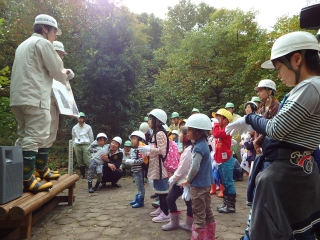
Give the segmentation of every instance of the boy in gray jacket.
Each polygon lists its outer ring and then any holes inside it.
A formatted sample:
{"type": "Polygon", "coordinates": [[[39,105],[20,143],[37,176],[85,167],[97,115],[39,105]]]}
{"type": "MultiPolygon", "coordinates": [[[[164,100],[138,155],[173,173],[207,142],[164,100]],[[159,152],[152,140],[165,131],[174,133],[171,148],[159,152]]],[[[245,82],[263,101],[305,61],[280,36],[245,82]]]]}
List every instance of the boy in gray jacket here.
{"type": "Polygon", "coordinates": [[[108,154],[110,150],[110,145],[105,143],[107,143],[107,135],[103,133],[99,133],[95,141],[91,143],[91,144],[88,149],[89,152],[94,153],[90,161],[88,173],[88,191],[89,193],[93,193],[98,189],[100,182],[101,184],[103,173],[103,168],[104,160],[102,160],[101,155],[104,154],[108,155],[108,154]],[[96,171],[97,175],[97,181],[94,188],[92,185],[93,176],[96,171]]]}

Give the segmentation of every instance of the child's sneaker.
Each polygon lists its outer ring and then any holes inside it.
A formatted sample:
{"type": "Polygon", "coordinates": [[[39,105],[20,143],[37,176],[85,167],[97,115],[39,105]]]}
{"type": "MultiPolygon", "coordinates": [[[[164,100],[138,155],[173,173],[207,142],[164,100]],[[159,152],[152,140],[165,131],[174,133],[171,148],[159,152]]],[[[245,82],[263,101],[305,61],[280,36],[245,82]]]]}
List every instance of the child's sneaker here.
{"type": "Polygon", "coordinates": [[[158,208],[154,211],[149,214],[150,216],[155,217],[159,216],[162,211],[160,208],[161,207],[158,208]]]}
{"type": "Polygon", "coordinates": [[[159,216],[153,218],[152,221],[158,223],[165,222],[169,222],[170,220],[170,215],[166,216],[162,211],[159,216]]]}

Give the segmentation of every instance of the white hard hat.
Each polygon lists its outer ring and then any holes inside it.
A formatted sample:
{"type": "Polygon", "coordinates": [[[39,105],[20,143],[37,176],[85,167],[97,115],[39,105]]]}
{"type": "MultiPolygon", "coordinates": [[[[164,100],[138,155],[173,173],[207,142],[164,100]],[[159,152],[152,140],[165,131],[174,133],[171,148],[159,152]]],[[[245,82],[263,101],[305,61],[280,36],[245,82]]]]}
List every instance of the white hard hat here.
{"type": "Polygon", "coordinates": [[[258,85],[258,86],[253,89],[256,90],[259,88],[270,88],[274,90],[275,92],[276,90],[276,86],[275,82],[269,79],[263,79],[265,80],[261,80],[258,85]]]}
{"type": "Polygon", "coordinates": [[[147,133],[150,128],[148,124],[149,123],[144,122],[140,124],[139,130],[145,134],[147,133]]]}
{"type": "Polygon", "coordinates": [[[153,109],[148,115],[148,116],[151,115],[155,117],[159,120],[164,124],[166,123],[167,119],[167,114],[161,109],[153,109]]]}
{"type": "Polygon", "coordinates": [[[117,136],[113,138],[112,141],[115,141],[119,143],[120,146],[122,144],[122,140],[121,137],[120,137],[117,136]]]}
{"type": "Polygon", "coordinates": [[[35,20],[34,25],[39,24],[43,24],[55,27],[57,30],[56,36],[57,35],[61,35],[62,33],[62,32],[58,27],[57,21],[52,17],[48,15],[44,14],[39,14],[41,15],[36,16],[35,20]]]}
{"type": "Polygon", "coordinates": [[[99,133],[96,138],[97,139],[101,137],[108,139],[106,134],[104,133],[99,133]]]}
{"type": "Polygon", "coordinates": [[[169,126],[168,128],[167,124],[163,124],[165,125],[162,125],[166,132],[167,130],[167,132],[170,131],[169,126]]]}
{"type": "Polygon", "coordinates": [[[145,134],[141,131],[134,131],[134,133],[133,131],[129,137],[130,141],[132,136],[137,136],[143,139],[143,140],[147,140],[145,138],[145,134]]]}
{"type": "Polygon", "coordinates": [[[194,128],[204,130],[212,130],[212,124],[210,119],[207,115],[199,113],[200,114],[194,114],[192,115],[188,118],[185,126],[194,128]]]}
{"type": "Polygon", "coordinates": [[[179,135],[179,132],[177,130],[173,130],[172,133],[173,134],[179,135]]]}
{"type": "Polygon", "coordinates": [[[67,54],[65,51],[63,43],[59,41],[53,41],[53,44],[54,50],[62,51],[64,54],[67,54]]]}
{"type": "Polygon", "coordinates": [[[254,112],[257,111],[258,107],[256,103],[257,102],[251,101],[249,101],[245,103],[244,107],[246,108],[247,105],[251,103],[252,104],[253,104],[254,109],[252,109],[254,112]]]}
{"type": "Polygon", "coordinates": [[[320,35],[320,28],[317,33],[317,35],[320,35]]]}
{"type": "Polygon", "coordinates": [[[271,50],[271,57],[269,61],[264,62],[261,66],[262,68],[269,69],[274,69],[274,67],[272,61],[273,60],[286,55],[292,52],[299,50],[307,50],[307,49],[320,51],[320,48],[318,42],[315,36],[310,33],[301,31],[295,31],[297,32],[292,32],[284,35],[279,38],[275,41],[271,50]]]}

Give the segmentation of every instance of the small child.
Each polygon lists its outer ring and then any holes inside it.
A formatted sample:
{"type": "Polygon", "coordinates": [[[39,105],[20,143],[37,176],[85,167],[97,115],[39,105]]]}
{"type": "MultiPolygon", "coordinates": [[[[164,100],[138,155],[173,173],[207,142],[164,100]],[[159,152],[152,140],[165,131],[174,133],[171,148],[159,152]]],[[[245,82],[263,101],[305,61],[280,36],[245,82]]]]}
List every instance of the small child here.
{"type": "Polygon", "coordinates": [[[102,133],[99,133],[95,141],[91,143],[91,144],[88,149],[89,152],[94,152],[94,154],[91,159],[90,161],[88,173],[88,191],[89,193],[93,193],[98,189],[100,182],[101,184],[103,173],[103,165],[105,161],[101,159],[101,154],[105,154],[108,155],[110,148],[109,144],[106,144],[108,139],[106,134],[102,133]],[[97,175],[97,181],[94,188],[92,185],[93,176],[96,171],[97,175]]]}
{"type": "Polygon", "coordinates": [[[234,184],[233,174],[234,166],[234,160],[231,148],[232,137],[225,132],[225,128],[232,119],[232,114],[225,109],[219,109],[216,114],[217,121],[214,124],[213,130],[213,134],[216,140],[216,149],[214,157],[218,165],[219,176],[224,187],[223,202],[223,206],[217,207],[218,213],[235,213],[236,191],[234,184]]]}
{"type": "Polygon", "coordinates": [[[135,182],[138,192],[136,195],[135,200],[131,201],[132,208],[139,208],[144,206],[145,189],[144,184],[144,179],[142,167],[143,162],[143,158],[138,148],[139,146],[139,142],[143,140],[145,141],[145,135],[143,132],[139,131],[133,131],[129,138],[131,141],[132,148],[130,152],[131,156],[131,159],[126,159],[126,164],[130,164],[132,165],[131,169],[135,182]]]}
{"type": "Polygon", "coordinates": [[[181,184],[185,187],[184,191],[186,191],[189,184],[191,184],[192,206],[194,221],[192,227],[192,235],[191,239],[203,239],[214,240],[215,236],[216,222],[212,211],[210,191],[211,185],[213,183],[212,168],[210,153],[207,141],[207,137],[212,127],[209,117],[203,114],[199,113],[190,116],[187,121],[185,126],[188,126],[188,137],[194,144],[192,151],[192,162],[185,182],[181,184]]]}

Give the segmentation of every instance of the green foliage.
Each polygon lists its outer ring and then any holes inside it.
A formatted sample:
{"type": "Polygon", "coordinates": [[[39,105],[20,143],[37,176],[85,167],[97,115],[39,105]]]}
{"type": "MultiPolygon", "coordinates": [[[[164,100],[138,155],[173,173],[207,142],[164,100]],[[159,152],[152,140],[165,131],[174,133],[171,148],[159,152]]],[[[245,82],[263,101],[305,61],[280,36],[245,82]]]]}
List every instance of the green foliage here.
{"type": "MultiPolygon", "coordinates": [[[[169,7],[166,20],[162,20],[151,14],[133,14],[126,7],[118,6],[116,1],[110,0],[75,1],[63,0],[0,0],[0,44],[2,51],[0,58],[0,82],[1,87],[0,94],[0,144],[11,146],[16,138],[16,122],[9,106],[9,94],[10,72],[14,59],[15,51],[19,44],[30,36],[35,16],[44,12],[56,18],[63,34],[57,39],[64,43],[67,53],[64,62],[66,68],[71,68],[76,75],[71,84],[79,110],[87,113],[87,123],[93,126],[94,134],[105,131],[110,138],[118,134],[125,139],[133,130],[137,130],[142,119],[152,108],[162,108],[169,114],[174,111],[178,111],[182,117],[189,118],[192,108],[197,107],[201,112],[209,115],[229,101],[235,104],[239,113],[243,113],[243,104],[257,94],[253,89],[261,79],[269,78],[277,83],[277,96],[279,100],[290,90],[277,80],[277,72],[270,70],[261,69],[260,65],[270,57],[270,50],[274,41],[282,35],[299,29],[299,16],[282,16],[270,32],[259,27],[256,21],[256,11],[217,9],[204,3],[194,4],[189,0],[181,0],[173,7],[169,7]]],[[[61,117],[57,141],[52,148],[51,163],[53,167],[66,168],[67,140],[71,138],[71,129],[78,120],[61,117]]]]}

